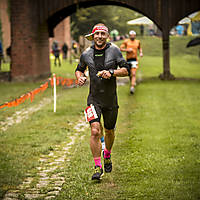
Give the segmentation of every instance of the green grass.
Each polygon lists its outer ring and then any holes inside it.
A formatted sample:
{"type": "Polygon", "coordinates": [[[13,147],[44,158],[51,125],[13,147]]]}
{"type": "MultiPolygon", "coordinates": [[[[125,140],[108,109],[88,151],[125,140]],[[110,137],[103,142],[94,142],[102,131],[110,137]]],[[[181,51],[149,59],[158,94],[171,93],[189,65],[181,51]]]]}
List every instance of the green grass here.
{"type": "MultiPolygon", "coordinates": [[[[45,80],[33,83],[30,82],[22,83],[2,82],[0,85],[0,105],[6,102],[8,102],[13,100],[21,96],[22,95],[27,93],[35,89],[35,88],[39,88],[41,84],[42,84],[47,80],[45,80]]],[[[26,102],[20,105],[20,106],[9,108],[5,108],[1,109],[0,120],[4,120],[5,118],[10,116],[15,112],[23,108],[36,104],[45,97],[52,97],[53,95],[53,91],[51,87],[50,87],[43,93],[39,93],[39,95],[36,95],[32,104],[30,100],[24,101],[26,102]]],[[[73,61],[72,63],[69,63],[69,61],[64,61],[63,59],[61,67],[55,67],[52,62],[51,67],[51,71],[57,75],[55,76],[60,76],[66,78],[75,78],[74,73],[76,66],[77,66],[77,62],[73,61]]],[[[60,89],[62,91],[61,87],[59,86],[57,89],[59,93],[60,89]]]]}
{"type": "Polygon", "coordinates": [[[2,72],[6,72],[10,71],[10,62],[4,62],[6,63],[2,62],[1,65],[1,70],[2,72]]]}
{"type": "MultiPolygon", "coordinates": [[[[66,181],[61,192],[56,198],[60,200],[69,199],[95,199],[120,200],[124,199],[149,200],[165,199],[178,200],[193,200],[200,199],[199,185],[200,173],[200,147],[199,143],[200,121],[199,109],[200,105],[200,77],[199,60],[196,56],[197,51],[193,51],[190,55],[189,49],[182,48],[190,38],[171,38],[174,56],[171,57],[171,71],[177,77],[184,77],[188,79],[179,79],[172,81],[162,81],[157,78],[162,71],[162,58],[159,54],[161,42],[159,38],[147,38],[143,38],[144,57],[140,61],[140,69],[143,81],[137,86],[135,96],[129,96],[129,84],[118,87],[119,103],[120,107],[116,133],[116,138],[112,153],[113,172],[104,176],[101,183],[92,183],[91,178],[94,165],[89,146],[90,130],[84,132],[85,140],[77,140],[70,153],[71,162],[65,165],[64,169],[66,181]],[[156,46],[151,52],[152,45],[156,46]]],[[[15,188],[22,182],[28,171],[37,174],[35,169],[38,164],[38,159],[41,155],[45,155],[54,150],[56,145],[62,144],[63,141],[69,141],[69,137],[75,133],[72,127],[80,118],[84,118],[83,113],[88,92],[88,87],[69,89],[58,87],[57,113],[53,113],[53,104],[46,105],[39,111],[30,115],[30,117],[22,122],[11,127],[6,132],[0,131],[0,199],[9,188],[15,188]]],[[[40,83],[0,83],[0,96],[1,102],[6,101],[25,93],[40,85],[40,83]]],[[[15,108],[7,108],[0,110],[0,121],[11,115],[16,111],[36,105],[45,97],[52,97],[52,89],[50,88],[41,95],[37,95],[33,103],[27,102],[15,108]]],[[[65,77],[72,77],[76,66],[75,62],[71,64],[67,63],[60,68],[52,66],[52,72],[65,77]]]]}
{"type": "MultiPolygon", "coordinates": [[[[200,77],[200,60],[198,56],[200,50],[200,46],[189,47],[191,48],[186,48],[187,43],[191,40],[195,38],[194,36],[179,37],[175,36],[171,36],[170,39],[170,65],[171,73],[176,76],[174,77],[181,78],[179,77],[191,78],[195,78],[199,79],[200,77]]],[[[145,68],[143,72],[143,77],[158,77],[159,74],[163,72],[163,68],[162,47],[162,38],[145,36],[146,37],[137,37],[141,42],[141,43],[143,50],[143,54],[144,54],[143,58],[138,57],[139,59],[139,65],[141,68],[145,68]]],[[[120,41],[116,44],[120,45],[122,41],[120,41]]],[[[123,54],[125,58],[125,53],[123,53],[123,54]]]]}
{"type": "MultiPolygon", "coordinates": [[[[0,92],[1,90],[0,97],[0,104],[1,104],[7,101],[10,101],[21,95],[31,91],[36,88],[40,86],[40,84],[44,83],[45,79],[44,81],[40,81],[35,83],[29,83],[31,82],[25,83],[19,83],[5,82],[0,84],[0,92]]],[[[72,63],[69,63],[69,61],[64,61],[63,59],[61,67],[55,67],[52,62],[51,65],[51,72],[56,74],[57,76],[61,76],[67,78],[75,78],[74,76],[74,72],[77,65],[77,62],[73,61],[72,63]]]]}
{"type": "MultiPolygon", "coordinates": [[[[199,46],[189,47],[191,48],[186,48],[187,43],[191,40],[197,37],[193,36],[186,36],[180,37],[174,36],[170,36],[170,54],[173,58],[173,56],[178,56],[182,57],[184,55],[193,55],[197,57],[198,57],[198,53],[200,49],[199,46]]],[[[158,37],[153,37],[147,36],[141,37],[139,36],[135,39],[139,39],[141,41],[141,45],[143,49],[144,57],[145,55],[152,56],[162,56],[162,38],[158,37]]],[[[116,43],[120,45],[122,41],[120,41],[116,43]]]]}
{"type": "MultiPolygon", "coordinates": [[[[64,137],[66,142],[73,133],[70,123],[72,121],[80,115],[81,110],[76,98],[80,99],[83,97],[82,90],[74,89],[67,90],[59,86],[57,88],[57,92],[62,98],[62,102],[61,104],[58,96],[57,102],[57,114],[53,113],[53,103],[47,106],[40,111],[30,116],[29,120],[25,120],[21,123],[8,129],[6,132],[0,131],[0,199],[5,191],[12,188],[22,182],[28,170],[34,170],[38,163],[38,157],[43,154],[47,154],[52,150],[53,150],[56,144],[60,144],[63,140],[64,137]],[[59,130],[56,128],[59,127],[59,130]]],[[[47,80],[33,83],[10,83],[5,82],[0,84],[0,104],[14,99],[37,88],[47,80]]],[[[53,90],[50,86],[46,91],[35,96],[33,102],[28,100],[16,107],[8,108],[6,107],[0,110],[0,121],[6,121],[7,117],[11,117],[15,112],[34,106],[38,105],[43,98],[53,98],[53,90]]],[[[51,70],[58,76],[70,78],[74,78],[74,71],[77,64],[74,60],[72,64],[67,61],[62,61],[61,67],[55,67],[52,63],[51,70]]],[[[87,88],[85,88],[86,92],[87,88]]]]}
{"type": "Polygon", "coordinates": [[[198,83],[194,82],[186,82],[182,81],[166,82],[157,80],[146,82],[138,86],[136,95],[132,98],[127,99],[126,90],[120,91],[123,94],[120,102],[122,106],[121,109],[125,110],[128,105],[130,111],[120,113],[122,118],[120,124],[119,137],[116,143],[116,161],[123,164],[117,165],[116,174],[119,169],[121,177],[115,180],[120,183],[123,195],[117,199],[122,199],[125,195],[138,199],[198,199],[200,196],[198,189],[199,185],[198,181],[199,177],[199,154],[200,148],[198,140],[199,140],[200,121],[199,112],[200,100],[198,83]],[[126,182],[126,188],[125,186],[123,182],[126,182]]]}
{"type": "Polygon", "coordinates": [[[40,86],[40,83],[16,83],[8,82],[4,82],[0,84],[0,92],[1,90],[0,97],[0,104],[4,104],[2,103],[7,102],[13,100],[18,97],[22,95],[23,94],[27,93],[40,86]]]}
{"type": "Polygon", "coordinates": [[[89,133],[87,133],[87,138],[76,146],[76,153],[74,158],[67,169],[66,174],[67,181],[58,199],[105,199],[109,200],[134,199],[141,200],[148,199],[170,199],[195,200],[200,197],[199,187],[200,169],[200,159],[199,155],[200,151],[199,139],[200,121],[199,113],[200,99],[200,89],[196,81],[184,82],[186,81],[171,81],[149,80],[137,86],[137,90],[135,96],[130,96],[128,92],[128,85],[118,87],[120,109],[117,127],[115,144],[114,144],[112,156],[113,164],[113,172],[104,176],[101,183],[94,183],[90,180],[92,171],[93,163],[88,143],[89,139],[89,133]]]}
{"type": "Polygon", "coordinates": [[[68,60],[61,60],[61,67],[57,66],[54,66],[54,61],[52,58],[51,63],[51,71],[57,75],[58,76],[60,76],[68,78],[74,78],[74,73],[77,66],[77,63],[74,58],[72,61],[72,63],[69,62],[69,58],[68,60]]]}
{"type": "Polygon", "coordinates": [[[76,121],[82,112],[82,104],[80,104],[80,99],[84,97],[86,100],[86,94],[87,88],[80,89],[76,88],[72,89],[61,92],[63,97],[58,96],[57,103],[57,111],[55,114],[53,111],[53,103],[46,106],[41,110],[36,113],[32,114],[28,119],[17,125],[15,125],[7,130],[6,132],[0,131],[0,189],[0,197],[7,189],[12,188],[20,183],[26,175],[28,170],[34,170],[38,163],[38,158],[43,154],[47,154],[54,149],[55,145],[69,140],[69,136],[73,135],[74,133],[72,129],[73,122],[76,121]],[[69,123],[72,122],[72,125],[69,123]]]}
{"type": "MultiPolygon", "coordinates": [[[[177,78],[187,78],[200,79],[200,59],[193,55],[185,55],[180,58],[177,56],[171,57],[171,73],[177,78]]],[[[148,55],[141,58],[139,58],[139,64],[140,70],[143,70],[142,77],[145,78],[152,77],[156,77],[163,72],[162,65],[163,61],[161,57],[157,56],[148,56],[148,55]]]]}

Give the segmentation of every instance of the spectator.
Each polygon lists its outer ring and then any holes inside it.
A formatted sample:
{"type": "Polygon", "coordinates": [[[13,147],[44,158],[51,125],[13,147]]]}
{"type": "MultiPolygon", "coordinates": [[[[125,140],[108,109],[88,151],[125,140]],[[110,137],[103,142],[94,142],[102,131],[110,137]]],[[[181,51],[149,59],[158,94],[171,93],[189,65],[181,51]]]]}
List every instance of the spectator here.
{"type": "Polygon", "coordinates": [[[184,27],[181,25],[177,25],[176,28],[177,34],[180,36],[182,36],[184,32],[184,27]]]}
{"type": "Polygon", "coordinates": [[[144,34],[144,25],[142,25],[144,24],[140,25],[140,35],[143,36],[144,34]]]}
{"type": "Polygon", "coordinates": [[[9,46],[6,50],[6,52],[7,56],[11,57],[11,46],[9,46]]]}
{"type": "Polygon", "coordinates": [[[64,43],[62,47],[63,57],[63,59],[67,59],[68,47],[66,43],[64,43]]]}
{"type": "Polygon", "coordinates": [[[72,41],[72,49],[73,49],[75,54],[79,53],[78,52],[78,45],[76,41],[72,41]]]}
{"type": "Polygon", "coordinates": [[[52,45],[52,51],[55,57],[54,64],[56,67],[57,65],[57,59],[60,67],[61,66],[60,55],[60,50],[58,44],[57,40],[56,42],[55,40],[52,45]]]}

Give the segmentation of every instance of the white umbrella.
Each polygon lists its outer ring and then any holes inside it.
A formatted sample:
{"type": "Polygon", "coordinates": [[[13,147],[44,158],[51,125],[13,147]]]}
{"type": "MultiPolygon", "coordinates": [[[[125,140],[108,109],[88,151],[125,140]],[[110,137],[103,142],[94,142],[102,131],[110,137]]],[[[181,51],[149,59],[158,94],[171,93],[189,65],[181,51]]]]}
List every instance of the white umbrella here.
{"type": "Polygon", "coordinates": [[[153,24],[153,22],[148,18],[144,16],[144,17],[139,18],[132,20],[128,21],[127,24],[132,25],[137,25],[148,24],[146,25],[150,24],[153,24]]]}

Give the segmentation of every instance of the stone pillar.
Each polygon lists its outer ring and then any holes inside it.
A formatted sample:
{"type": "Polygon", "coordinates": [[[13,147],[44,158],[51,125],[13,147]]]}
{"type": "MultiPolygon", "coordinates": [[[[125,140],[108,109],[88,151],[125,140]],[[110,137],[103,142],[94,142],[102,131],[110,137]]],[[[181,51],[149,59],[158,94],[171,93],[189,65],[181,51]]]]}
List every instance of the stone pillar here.
{"type": "Polygon", "coordinates": [[[163,74],[160,74],[159,77],[160,79],[165,80],[172,80],[176,78],[171,74],[170,69],[170,50],[169,43],[170,45],[169,38],[169,34],[168,32],[164,30],[162,35],[162,39],[163,53],[163,74]]]}
{"type": "Polygon", "coordinates": [[[163,55],[163,74],[160,74],[159,77],[160,79],[165,80],[172,80],[176,78],[170,73],[170,48],[169,43],[170,45],[169,36],[169,24],[167,20],[168,20],[170,15],[169,6],[169,2],[167,1],[162,1],[158,0],[161,7],[159,8],[162,9],[162,15],[161,15],[163,22],[162,33],[162,37],[163,55]]]}
{"type": "Polygon", "coordinates": [[[162,42],[163,52],[163,74],[165,75],[170,74],[170,62],[169,57],[170,53],[169,42],[169,34],[168,34],[165,32],[167,31],[163,32],[162,42]]]}
{"type": "Polygon", "coordinates": [[[2,41],[4,53],[5,58],[6,56],[6,49],[10,46],[11,42],[11,38],[10,25],[10,21],[8,13],[8,0],[0,0],[0,17],[2,28],[1,26],[2,30],[2,41]]]}
{"type": "Polygon", "coordinates": [[[68,48],[68,53],[67,57],[70,58],[71,56],[71,31],[70,20],[70,16],[64,19],[64,42],[67,44],[68,48]]]}
{"type": "Polygon", "coordinates": [[[46,23],[40,24],[38,19],[39,15],[37,7],[33,6],[37,4],[32,4],[32,1],[26,0],[11,0],[11,47],[12,45],[11,52],[11,81],[32,81],[50,76],[49,48],[48,39],[48,28],[46,23]]]}

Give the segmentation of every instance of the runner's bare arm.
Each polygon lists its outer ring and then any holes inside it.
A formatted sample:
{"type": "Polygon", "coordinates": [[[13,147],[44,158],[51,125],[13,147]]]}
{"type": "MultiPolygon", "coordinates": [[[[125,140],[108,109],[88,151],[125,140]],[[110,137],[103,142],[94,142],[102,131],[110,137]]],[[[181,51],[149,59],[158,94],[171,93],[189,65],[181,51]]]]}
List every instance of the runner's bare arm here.
{"type": "Polygon", "coordinates": [[[113,76],[120,77],[128,76],[129,73],[128,72],[127,68],[123,67],[122,68],[114,70],[114,72],[113,76]]]}
{"type": "Polygon", "coordinates": [[[78,81],[78,85],[81,86],[85,84],[83,83],[85,83],[87,78],[85,77],[83,72],[79,71],[77,71],[76,70],[75,75],[78,81]]]}
{"type": "Polygon", "coordinates": [[[141,45],[141,43],[139,43],[139,48],[138,46],[140,57],[143,57],[143,53],[141,45]]]}
{"type": "Polygon", "coordinates": [[[123,52],[127,52],[127,49],[126,44],[127,43],[123,42],[120,47],[120,50],[123,52]]]}
{"type": "Polygon", "coordinates": [[[76,69],[75,71],[75,75],[78,81],[78,85],[81,86],[85,84],[83,83],[85,83],[87,79],[84,74],[85,71],[87,66],[85,62],[84,63],[84,58],[83,53],[80,58],[80,60],[79,64],[78,64],[76,69]]]}
{"type": "Polygon", "coordinates": [[[127,46],[126,42],[123,42],[120,47],[120,50],[123,52],[132,52],[134,50],[131,48],[127,48],[127,46]]]}
{"type": "Polygon", "coordinates": [[[109,79],[111,78],[111,76],[119,77],[123,77],[128,75],[128,71],[127,68],[123,67],[122,68],[113,70],[113,75],[109,72],[111,71],[105,70],[99,72],[99,73],[102,78],[109,79]]]}

